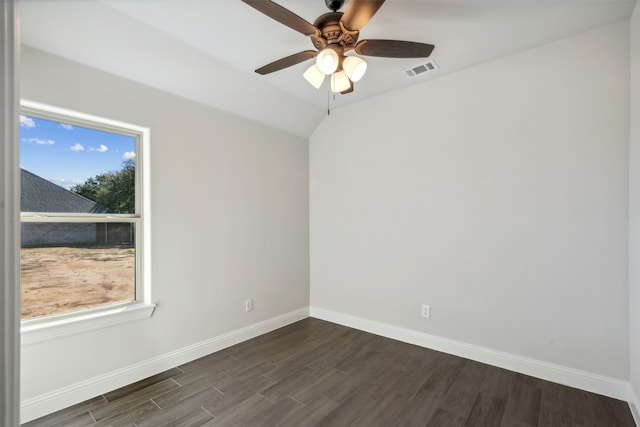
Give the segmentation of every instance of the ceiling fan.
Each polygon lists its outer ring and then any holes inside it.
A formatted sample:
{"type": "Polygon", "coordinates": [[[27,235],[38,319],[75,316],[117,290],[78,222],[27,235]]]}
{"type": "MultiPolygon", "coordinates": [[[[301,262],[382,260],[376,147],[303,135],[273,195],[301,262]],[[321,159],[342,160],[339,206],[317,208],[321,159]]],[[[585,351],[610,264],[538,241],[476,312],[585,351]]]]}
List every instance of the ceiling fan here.
{"type": "Polygon", "coordinates": [[[319,88],[327,75],[331,76],[331,91],[345,94],[353,91],[353,83],[358,81],[365,74],[367,63],[356,55],[344,55],[353,50],[357,55],[393,58],[427,58],[435,47],[430,44],[406,41],[374,39],[358,41],[360,31],[374,15],[386,0],[351,0],[345,12],[338,12],[346,0],[325,0],[325,4],[332,11],[319,16],[312,24],[285,8],[270,0],[241,0],[250,6],[284,25],[309,37],[317,50],[306,50],[283,58],[256,69],[256,73],[264,75],[292,66],[315,57],[315,62],[303,75],[314,87],[319,88]]]}

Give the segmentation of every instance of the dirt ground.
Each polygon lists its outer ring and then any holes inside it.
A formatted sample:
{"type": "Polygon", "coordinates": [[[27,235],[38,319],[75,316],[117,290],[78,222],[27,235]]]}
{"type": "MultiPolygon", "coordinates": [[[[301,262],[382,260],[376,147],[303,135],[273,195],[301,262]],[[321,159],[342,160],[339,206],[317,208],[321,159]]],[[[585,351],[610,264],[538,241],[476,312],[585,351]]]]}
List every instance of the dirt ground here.
{"type": "Polygon", "coordinates": [[[135,300],[135,251],[131,248],[98,248],[54,247],[52,248],[25,248],[21,249],[22,301],[22,319],[28,319],[107,305],[119,302],[135,300]]]}

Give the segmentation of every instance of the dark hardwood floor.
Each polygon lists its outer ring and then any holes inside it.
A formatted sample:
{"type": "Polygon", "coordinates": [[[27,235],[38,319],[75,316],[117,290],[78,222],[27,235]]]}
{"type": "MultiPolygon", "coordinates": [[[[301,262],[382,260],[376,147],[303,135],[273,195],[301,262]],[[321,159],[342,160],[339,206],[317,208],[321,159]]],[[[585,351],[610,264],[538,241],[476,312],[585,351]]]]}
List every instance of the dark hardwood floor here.
{"type": "Polygon", "coordinates": [[[592,426],[596,427],[635,426],[627,403],[468,360],[315,319],[310,318],[202,358],[26,424],[30,427],[79,426],[292,426],[394,426],[506,426],[592,426]]]}

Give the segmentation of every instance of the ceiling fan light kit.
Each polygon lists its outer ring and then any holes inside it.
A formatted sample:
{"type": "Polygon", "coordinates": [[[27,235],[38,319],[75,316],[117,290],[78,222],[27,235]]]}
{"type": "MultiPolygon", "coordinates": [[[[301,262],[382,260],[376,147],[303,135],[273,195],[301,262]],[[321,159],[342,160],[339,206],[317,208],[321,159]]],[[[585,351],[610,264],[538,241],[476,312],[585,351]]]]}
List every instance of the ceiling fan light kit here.
{"type": "Polygon", "coordinates": [[[318,53],[316,57],[316,65],[321,72],[326,75],[333,74],[338,68],[340,60],[338,53],[333,48],[327,47],[318,53]]]}
{"type": "Polygon", "coordinates": [[[335,93],[347,91],[351,86],[351,82],[344,71],[340,71],[332,74],[331,79],[331,91],[335,93]]]}
{"type": "Polygon", "coordinates": [[[355,56],[347,56],[343,61],[343,68],[349,78],[353,82],[358,82],[364,75],[367,69],[367,63],[359,57],[355,56]]]}
{"type": "Polygon", "coordinates": [[[306,80],[313,86],[317,89],[319,89],[323,82],[326,75],[319,69],[315,63],[307,69],[303,75],[306,80]]]}
{"type": "Polygon", "coordinates": [[[248,5],[284,25],[310,38],[317,51],[308,50],[291,55],[256,69],[257,74],[265,75],[295,65],[315,57],[315,64],[308,68],[302,76],[317,89],[321,86],[325,75],[331,76],[331,91],[345,94],[353,91],[353,82],[359,81],[364,75],[367,69],[367,63],[359,57],[354,55],[345,56],[346,52],[353,50],[357,55],[393,58],[412,58],[429,57],[434,48],[433,45],[415,42],[391,40],[358,40],[360,30],[365,26],[386,0],[350,0],[345,13],[337,11],[344,5],[344,0],[325,0],[325,4],[331,11],[320,16],[312,24],[285,8],[270,0],[241,0],[248,5]]]}

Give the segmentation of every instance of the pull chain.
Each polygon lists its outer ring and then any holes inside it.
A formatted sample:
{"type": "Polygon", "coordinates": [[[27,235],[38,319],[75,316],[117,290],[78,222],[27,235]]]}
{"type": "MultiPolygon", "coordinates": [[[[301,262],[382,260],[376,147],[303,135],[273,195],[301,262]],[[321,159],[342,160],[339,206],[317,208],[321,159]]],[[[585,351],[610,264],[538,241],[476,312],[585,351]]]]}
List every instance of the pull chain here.
{"type": "MultiPolygon", "coordinates": [[[[330,116],[331,95],[331,91],[332,83],[334,78],[334,74],[331,74],[330,77],[330,81],[328,85],[327,94],[327,115],[330,116]]],[[[335,94],[334,96],[334,102],[335,100],[335,94]]]]}
{"type": "Polygon", "coordinates": [[[327,116],[330,116],[330,109],[331,91],[331,86],[329,83],[328,87],[327,96],[327,116]]]}

